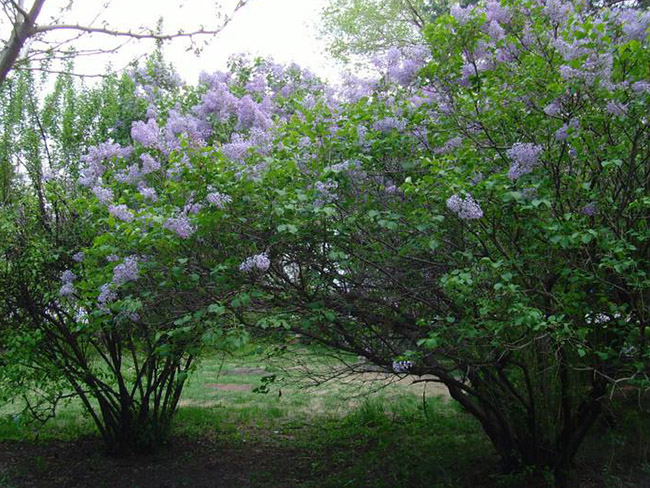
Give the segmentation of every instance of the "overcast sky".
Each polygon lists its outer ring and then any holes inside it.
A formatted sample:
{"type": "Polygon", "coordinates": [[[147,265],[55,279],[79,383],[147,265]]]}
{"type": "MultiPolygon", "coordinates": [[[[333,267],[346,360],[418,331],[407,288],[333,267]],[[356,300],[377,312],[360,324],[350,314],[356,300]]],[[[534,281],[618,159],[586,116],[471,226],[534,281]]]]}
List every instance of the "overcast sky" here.
{"type": "MultiPolygon", "coordinates": [[[[271,56],[278,61],[287,63],[295,62],[332,81],[336,80],[338,71],[334,62],[325,57],[323,42],[318,39],[317,28],[320,12],[328,0],[249,0],[249,4],[237,12],[232,21],[221,34],[213,38],[198,57],[187,51],[188,43],[184,39],[168,43],[165,52],[186,81],[194,83],[201,71],[212,71],[225,68],[227,59],[233,54],[248,52],[254,55],[271,56]]],[[[156,24],[158,18],[164,18],[164,31],[193,30],[203,25],[207,29],[214,28],[220,24],[215,3],[222,3],[222,12],[231,12],[236,0],[136,0],[76,0],[72,11],[64,14],[63,21],[67,23],[89,23],[99,14],[99,19],[93,24],[101,27],[103,20],[111,27],[136,30],[142,26],[151,26],[156,24]],[[102,7],[107,2],[108,8],[102,7]]],[[[152,42],[132,42],[117,54],[106,56],[89,56],[78,61],[78,70],[87,73],[100,73],[109,61],[116,68],[122,68],[130,59],[152,50],[152,42]]],[[[113,46],[116,41],[105,36],[96,36],[76,45],[80,47],[113,46]]],[[[40,20],[46,22],[66,0],[50,0],[40,20]]]]}

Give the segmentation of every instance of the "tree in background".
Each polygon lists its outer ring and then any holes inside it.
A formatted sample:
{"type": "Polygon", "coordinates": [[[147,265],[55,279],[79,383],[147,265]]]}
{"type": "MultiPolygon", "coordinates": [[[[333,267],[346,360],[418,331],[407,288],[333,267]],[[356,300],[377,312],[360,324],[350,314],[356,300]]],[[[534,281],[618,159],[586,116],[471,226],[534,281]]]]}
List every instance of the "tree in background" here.
{"type": "MultiPolygon", "coordinates": [[[[51,0],[32,0],[26,5],[24,0],[1,0],[0,5],[3,15],[0,27],[4,31],[0,53],[0,85],[5,81],[10,71],[14,69],[34,69],[34,63],[44,63],[37,69],[49,69],[45,67],[54,60],[68,60],[76,56],[87,54],[91,55],[114,52],[123,46],[119,44],[110,48],[89,51],[71,49],[83,38],[91,34],[100,34],[112,38],[131,40],[152,39],[158,41],[164,41],[180,38],[188,38],[193,48],[196,38],[205,35],[216,35],[224,29],[238,10],[247,4],[249,0],[239,0],[231,14],[218,17],[219,25],[212,29],[201,28],[194,31],[165,33],[154,27],[140,29],[136,31],[115,29],[101,22],[101,12],[89,25],[84,25],[66,22],[66,15],[74,6],[74,0],[68,0],[57,8],[55,16],[46,23],[38,23],[44,5],[55,5],[51,0]],[[67,33],[67,38],[51,37],[54,32],[67,33]]],[[[108,8],[108,4],[99,7],[103,10],[108,8]]]]}
{"type": "Polygon", "coordinates": [[[328,43],[328,52],[337,59],[345,61],[368,62],[368,58],[394,48],[402,48],[422,45],[424,41],[423,28],[438,16],[447,11],[451,3],[431,0],[331,0],[322,13],[321,34],[328,43]]]}

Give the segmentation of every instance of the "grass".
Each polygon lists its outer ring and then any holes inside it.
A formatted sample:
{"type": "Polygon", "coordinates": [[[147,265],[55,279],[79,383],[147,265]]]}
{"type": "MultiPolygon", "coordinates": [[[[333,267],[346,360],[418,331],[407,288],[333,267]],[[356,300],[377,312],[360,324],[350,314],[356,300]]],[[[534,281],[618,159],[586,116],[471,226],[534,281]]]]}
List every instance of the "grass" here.
{"type": "MultiPolygon", "coordinates": [[[[386,385],[381,373],[365,373],[304,389],[305,379],[295,367],[298,359],[317,372],[333,371],[334,361],[303,354],[267,361],[262,351],[251,349],[237,356],[206,358],[188,381],[173,426],[173,445],[169,453],[140,460],[127,469],[100,455],[95,429],[78,402],[71,401],[58,411],[56,417],[44,425],[29,424],[16,415],[19,403],[0,409],[0,487],[39,486],[39,481],[58,471],[66,482],[56,486],[93,486],[100,477],[107,486],[154,486],[156,472],[174,480],[172,486],[209,486],[215,475],[231,481],[226,486],[299,486],[309,488],[376,487],[518,487],[527,484],[520,479],[498,475],[496,455],[476,421],[464,413],[430,384],[413,385],[406,381],[386,385]],[[13,463],[23,468],[3,469],[3,455],[12,457],[15,444],[30,454],[13,463]],[[82,470],[89,481],[69,482],[82,470]],[[90,449],[97,453],[91,461],[85,461],[90,449]],[[35,484],[15,482],[36,478],[35,484]],[[266,394],[253,391],[267,385],[266,394]],[[120,481],[110,480],[117,473],[124,478],[120,481]],[[81,459],[73,470],[77,450],[81,459]]],[[[579,465],[582,483],[575,486],[618,488],[640,486],[649,481],[650,418],[641,412],[631,409],[619,417],[616,426],[602,424],[586,444],[579,465]]]]}

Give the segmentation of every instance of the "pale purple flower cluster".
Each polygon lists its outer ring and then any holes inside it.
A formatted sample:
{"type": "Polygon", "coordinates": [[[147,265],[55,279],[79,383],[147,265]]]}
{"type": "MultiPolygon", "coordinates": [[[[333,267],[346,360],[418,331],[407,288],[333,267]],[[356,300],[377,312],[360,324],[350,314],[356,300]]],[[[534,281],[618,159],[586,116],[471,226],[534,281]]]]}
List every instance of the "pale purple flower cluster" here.
{"type": "Polygon", "coordinates": [[[144,185],[140,185],[138,188],[139,193],[146,199],[150,200],[154,202],[158,201],[158,196],[155,189],[148,187],[144,185]]]}
{"type": "Polygon", "coordinates": [[[78,263],[82,262],[84,260],[85,256],[84,252],[82,251],[80,251],[72,255],[72,260],[78,263]]]}
{"type": "Polygon", "coordinates": [[[226,144],[222,145],[220,149],[222,154],[228,158],[234,161],[243,161],[248,152],[248,150],[252,148],[252,143],[248,140],[244,139],[241,134],[237,133],[233,134],[231,142],[226,144]]]}
{"type": "Polygon", "coordinates": [[[105,309],[107,304],[116,300],[117,299],[117,295],[113,288],[112,283],[107,283],[102,285],[100,289],[100,293],[98,296],[97,300],[100,305],[100,309],[105,309]]]}
{"type": "Polygon", "coordinates": [[[120,171],[115,175],[115,179],[119,182],[123,183],[136,184],[142,179],[143,175],[138,164],[133,164],[128,166],[125,170],[120,171]]]}
{"type": "Polygon", "coordinates": [[[650,28],[650,12],[640,12],[635,9],[621,9],[617,14],[617,20],[619,21],[625,40],[632,41],[630,40],[644,41],[648,34],[648,28],[650,28]]]}
{"type": "Polygon", "coordinates": [[[593,217],[597,212],[597,207],[595,203],[594,202],[590,202],[581,209],[581,213],[587,216],[593,217]]]}
{"type": "Polygon", "coordinates": [[[416,77],[418,72],[426,65],[430,52],[427,48],[419,47],[401,48],[390,48],[386,54],[384,59],[378,59],[376,63],[382,68],[386,70],[388,80],[396,82],[403,86],[408,86],[412,84],[416,77]]]}
{"type": "Polygon", "coordinates": [[[512,12],[508,8],[504,6],[498,1],[494,0],[491,0],[486,3],[485,10],[485,14],[488,21],[491,22],[495,21],[500,23],[505,24],[509,23],[512,17],[512,12]]]}
{"type": "Polygon", "coordinates": [[[560,114],[562,110],[561,102],[558,100],[554,100],[546,106],[543,110],[547,115],[552,116],[556,116],[560,114]]]}
{"type": "Polygon", "coordinates": [[[633,83],[631,86],[632,90],[637,94],[648,93],[650,93],[650,82],[642,80],[643,81],[638,81],[633,83]]]}
{"type": "Polygon", "coordinates": [[[227,83],[219,81],[212,83],[212,88],[205,93],[202,98],[202,102],[194,110],[198,116],[205,118],[210,115],[214,115],[218,121],[225,121],[237,112],[238,101],[237,97],[233,95],[228,87],[227,83]]]}
{"type": "Polygon", "coordinates": [[[225,207],[228,203],[232,202],[232,198],[228,195],[217,191],[213,191],[207,194],[206,199],[209,203],[221,209],[225,207]]]}
{"type": "Polygon", "coordinates": [[[65,297],[73,295],[76,291],[74,285],[71,283],[66,283],[61,286],[59,290],[59,295],[63,297],[65,297]]]}
{"type": "Polygon", "coordinates": [[[112,202],[114,197],[113,190],[109,188],[105,188],[99,185],[97,185],[92,188],[92,191],[100,203],[107,205],[112,202]]]}
{"type": "Polygon", "coordinates": [[[185,205],[182,212],[185,215],[192,214],[190,215],[195,215],[199,213],[203,208],[203,204],[190,201],[190,202],[185,205]]]}
{"type": "Polygon", "coordinates": [[[609,101],[606,106],[607,112],[616,117],[624,117],[627,113],[627,104],[618,103],[613,101],[609,101]]]}
{"type": "Polygon", "coordinates": [[[475,220],[481,218],[484,214],[479,204],[475,201],[471,195],[466,195],[464,199],[459,195],[455,194],[448,199],[446,203],[447,207],[460,218],[466,220],[475,220]]]}
{"type": "Polygon", "coordinates": [[[142,174],[144,175],[160,170],[161,166],[160,162],[154,159],[151,155],[145,153],[140,156],[142,163],[142,174]]]}
{"type": "Polygon", "coordinates": [[[205,120],[187,115],[182,115],[178,110],[172,109],[169,113],[168,119],[165,128],[165,136],[167,143],[167,149],[175,150],[181,148],[179,137],[185,138],[192,146],[199,147],[204,145],[207,138],[211,135],[212,131],[211,127],[205,120]]]}
{"type": "Polygon", "coordinates": [[[185,239],[189,238],[197,229],[192,225],[187,215],[182,214],[178,217],[174,217],[168,218],[164,225],[165,228],[177,234],[180,238],[185,239]]]}
{"type": "Polygon", "coordinates": [[[338,196],[334,192],[338,187],[338,183],[335,181],[319,181],[315,183],[315,188],[318,194],[318,196],[313,205],[320,207],[335,200],[338,196]]]}
{"type": "Polygon", "coordinates": [[[256,103],[250,95],[246,95],[239,100],[237,111],[237,121],[236,130],[244,130],[254,128],[265,130],[271,127],[272,123],[269,113],[270,113],[270,101],[267,97],[262,103],[256,103]]]}
{"type": "Polygon", "coordinates": [[[111,254],[107,256],[105,258],[107,262],[116,262],[120,259],[118,255],[114,254],[111,254]]]}
{"type": "Polygon", "coordinates": [[[250,81],[248,81],[245,87],[250,93],[264,94],[267,88],[267,83],[265,77],[258,75],[253,77],[250,81]]]}
{"type": "Polygon", "coordinates": [[[443,146],[434,150],[435,154],[447,154],[458,148],[462,146],[463,141],[462,137],[457,136],[446,141],[443,146]]]}
{"type": "Polygon", "coordinates": [[[118,205],[109,205],[109,213],[113,216],[118,219],[126,222],[130,222],[134,220],[134,215],[128,208],[125,204],[118,205]]]}
{"type": "Polygon", "coordinates": [[[112,282],[117,286],[119,286],[130,281],[134,281],[138,279],[139,274],[138,259],[134,254],[125,258],[123,262],[117,265],[113,270],[113,278],[112,282]]]}
{"type": "Polygon", "coordinates": [[[517,179],[523,175],[532,172],[538,161],[540,155],[543,150],[541,146],[531,143],[515,143],[506,153],[512,162],[508,173],[508,177],[513,180],[517,179]]]}
{"type": "Polygon", "coordinates": [[[94,186],[107,170],[103,163],[116,158],[127,158],[131,153],[133,149],[129,147],[123,148],[119,144],[109,141],[89,148],[88,153],[80,158],[85,165],[81,172],[79,183],[85,186],[90,187],[94,186]]]}
{"type": "Polygon", "coordinates": [[[471,7],[464,8],[457,4],[453,4],[450,10],[450,14],[457,20],[460,25],[464,25],[471,19],[472,15],[472,11],[471,7]]]}
{"type": "Polygon", "coordinates": [[[73,281],[77,279],[77,277],[71,270],[67,270],[62,273],[61,277],[61,281],[62,285],[59,291],[59,295],[63,297],[68,296],[74,294],[75,290],[73,283],[73,281]]]}
{"type": "Polygon", "coordinates": [[[265,271],[270,267],[270,260],[267,253],[263,253],[248,257],[245,261],[241,263],[239,267],[240,271],[249,272],[256,270],[265,271]]]}
{"type": "Polygon", "coordinates": [[[344,100],[354,103],[362,99],[371,95],[377,86],[377,81],[365,79],[349,74],[344,74],[343,84],[341,94],[344,100]]]}
{"type": "Polygon", "coordinates": [[[161,131],[155,119],[151,118],[147,122],[137,121],[132,123],[131,134],[132,139],[146,148],[160,148],[161,142],[161,131]]]}
{"type": "Polygon", "coordinates": [[[377,131],[384,132],[389,132],[393,130],[402,131],[406,128],[406,122],[404,119],[393,117],[387,117],[376,121],[373,125],[373,129],[377,131]]]}

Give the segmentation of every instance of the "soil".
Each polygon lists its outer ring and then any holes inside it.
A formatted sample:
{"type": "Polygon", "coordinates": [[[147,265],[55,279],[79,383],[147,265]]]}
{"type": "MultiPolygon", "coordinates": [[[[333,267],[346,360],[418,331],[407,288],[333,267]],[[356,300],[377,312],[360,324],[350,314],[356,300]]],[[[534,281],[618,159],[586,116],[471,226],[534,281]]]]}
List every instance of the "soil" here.
{"type": "Polygon", "coordinates": [[[295,449],[270,446],[223,446],[213,440],[192,440],[175,438],[170,446],[153,455],[132,457],[127,459],[110,458],[102,454],[102,443],[97,439],[84,439],[72,442],[49,441],[45,443],[9,442],[0,442],[0,488],[171,488],[190,487],[194,488],[283,487],[289,488],[302,486],[309,473],[309,453],[295,449]]]}

